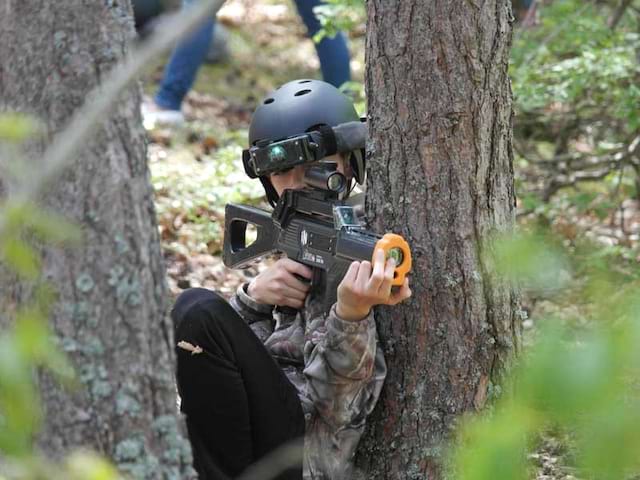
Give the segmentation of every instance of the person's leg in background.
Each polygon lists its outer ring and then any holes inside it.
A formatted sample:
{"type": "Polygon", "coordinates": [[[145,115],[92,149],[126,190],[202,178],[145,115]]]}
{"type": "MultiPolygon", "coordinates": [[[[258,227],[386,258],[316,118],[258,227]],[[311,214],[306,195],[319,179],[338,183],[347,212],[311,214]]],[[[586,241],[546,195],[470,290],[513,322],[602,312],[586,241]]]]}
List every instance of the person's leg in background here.
{"type": "MultiPolygon", "coordinates": [[[[315,44],[324,81],[328,82],[339,88],[344,82],[350,81],[350,56],[345,34],[341,32],[332,38],[326,37],[320,42],[315,44]]],[[[313,8],[322,4],[322,0],[295,0],[296,6],[301,17],[307,28],[310,39],[319,31],[321,27],[320,23],[313,12],[313,8]]]]}
{"type": "MultiPolygon", "coordinates": [[[[215,23],[215,18],[209,17],[195,31],[177,45],[172,54],[168,63],[165,68],[159,89],[154,98],[155,104],[143,111],[145,122],[179,123],[184,120],[181,111],[182,102],[189,91],[192,87],[199,69],[206,57],[212,40],[215,23]]],[[[187,8],[199,0],[183,0],[183,8],[187,8]]]]}
{"type": "Polygon", "coordinates": [[[171,110],[180,110],[182,102],[184,98],[193,85],[198,71],[206,56],[213,36],[213,31],[215,23],[213,18],[209,18],[194,33],[180,43],[173,52],[164,72],[163,78],[155,98],[156,103],[163,108],[171,110]]]}
{"type": "MultiPolygon", "coordinates": [[[[271,452],[276,448],[293,440],[301,440],[304,435],[304,418],[296,390],[250,328],[225,300],[214,292],[199,287],[184,291],[177,300],[172,311],[176,342],[186,342],[203,350],[199,353],[176,347],[177,361],[176,378],[181,401],[181,409],[186,415],[187,425],[194,456],[194,465],[202,480],[223,480],[237,476],[248,466],[271,452]]],[[[302,480],[302,465],[276,477],[280,480],[302,480]]]]}

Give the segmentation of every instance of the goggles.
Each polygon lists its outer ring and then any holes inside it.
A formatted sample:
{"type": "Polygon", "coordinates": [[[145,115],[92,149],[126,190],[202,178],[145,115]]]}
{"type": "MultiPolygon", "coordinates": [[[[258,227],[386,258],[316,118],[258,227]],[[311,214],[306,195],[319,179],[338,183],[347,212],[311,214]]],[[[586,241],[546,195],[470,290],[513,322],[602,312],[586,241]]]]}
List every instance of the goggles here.
{"type": "Polygon", "coordinates": [[[364,149],[367,131],[366,123],[354,121],[339,125],[335,127],[321,126],[316,130],[277,141],[258,141],[256,145],[243,150],[243,165],[246,173],[250,178],[254,178],[293,168],[299,165],[311,164],[336,153],[344,153],[359,149],[364,149]]]}

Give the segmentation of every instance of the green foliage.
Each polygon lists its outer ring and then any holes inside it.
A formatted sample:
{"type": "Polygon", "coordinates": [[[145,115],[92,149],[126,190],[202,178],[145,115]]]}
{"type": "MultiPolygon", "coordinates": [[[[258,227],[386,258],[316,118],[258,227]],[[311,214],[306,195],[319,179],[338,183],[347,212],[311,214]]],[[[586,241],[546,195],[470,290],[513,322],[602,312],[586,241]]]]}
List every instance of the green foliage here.
{"type": "Polygon", "coordinates": [[[5,113],[0,116],[0,142],[7,142],[18,143],[35,135],[40,129],[38,122],[31,117],[23,114],[15,113],[5,113]]]}
{"type": "Polygon", "coordinates": [[[601,221],[611,216],[623,200],[638,196],[638,169],[628,152],[640,132],[640,90],[637,85],[640,78],[640,38],[633,8],[629,7],[614,30],[607,24],[618,2],[585,2],[578,0],[562,0],[550,2],[538,2],[538,23],[533,27],[516,30],[511,56],[511,72],[516,112],[514,131],[519,196],[524,211],[543,215],[550,219],[570,209],[578,215],[594,216],[601,221]]]}
{"type": "Polygon", "coordinates": [[[363,24],[366,12],[363,0],[326,0],[323,4],[314,8],[314,12],[318,18],[322,27],[320,31],[314,36],[314,41],[318,42],[327,37],[333,37],[340,31],[348,32],[354,30],[355,27],[363,24]]]}
{"type": "Polygon", "coordinates": [[[342,85],[341,84],[340,90],[352,100],[354,104],[356,110],[359,115],[362,116],[366,115],[367,108],[366,107],[366,100],[364,88],[364,84],[360,82],[354,81],[346,82],[342,85]]]}
{"type": "Polygon", "coordinates": [[[573,276],[570,284],[562,286],[564,294],[572,294],[591,307],[580,312],[580,316],[587,319],[589,328],[577,330],[560,318],[551,316],[543,320],[536,339],[514,369],[505,389],[507,393],[485,414],[464,422],[453,458],[458,477],[465,480],[509,480],[530,478],[529,466],[526,460],[526,450],[535,445],[536,438],[550,427],[570,432],[575,444],[575,465],[587,478],[618,479],[640,469],[640,393],[637,387],[637,379],[640,372],[640,302],[637,296],[640,280],[637,270],[619,270],[600,246],[583,242],[572,250],[562,249],[561,243],[539,233],[498,241],[496,260],[498,271],[520,282],[526,288],[538,287],[540,278],[553,278],[568,270],[573,276]],[[546,251],[549,260],[543,260],[546,251]]]}
{"type": "Polygon", "coordinates": [[[640,116],[636,107],[640,102],[640,90],[636,85],[640,71],[636,55],[640,42],[640,34],[622,29],[611,30],[606,23],[608,12],[597,8],[594,4],[575,0],[555,1],[542,9],[539,27],[519,32],[512,50],[512,74],[514,94],[519,112],[532,112],[544,110],[547,115],[556,115],[564,109],[571,109],[582,116],[599,114],[626,121],[631,132],[639,126],[640,116]]]}
{"type": "Polygon", "coordinates": [[[228,202],[258,204],[264,195],[261,184],[257,181],[249,179],[245,174],[241,161],[242,149],[239,145],[230,145],[219,149],[214,157],[197,164],[191,157],[169,162],[158,161],[151,164],[152,181],[156,194],[156,208],[164,242],[167,247],[179,253],[195,252],[216,254],[221,251],[221,242],[224,225],[224,205],[228,202]]]}

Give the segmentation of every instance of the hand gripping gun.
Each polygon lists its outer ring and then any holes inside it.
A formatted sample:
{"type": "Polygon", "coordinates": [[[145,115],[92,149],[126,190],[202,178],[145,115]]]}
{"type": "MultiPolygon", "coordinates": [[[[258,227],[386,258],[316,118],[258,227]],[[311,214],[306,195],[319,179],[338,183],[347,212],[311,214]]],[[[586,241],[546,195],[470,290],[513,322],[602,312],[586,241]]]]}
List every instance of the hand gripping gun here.
{"type": "MultiPolygon", "coordinates": [[[[255,259],[273,252],[284,252],[289,258],[311,267],[313,271],[312,292],[323,296],[325,312],[336,302],[337,289],[352,261],[373,260],[375,249],[382,248],[396,263],[393,285],[400,286],[411,267],[411,252],[408,244],[401,236],[390,233],[382,235],[366,230],[359,221],[353,207],[338,198],[347,185],[346,177],[336,170],[336,163],[320,163],[314,154],[305,163],[296,158],[297,164],[310,163],[304,174],[307,188],[300,190],[285,190],[279,199],[272,213],[255,207],[228,203],[225,212],[225,232],[223,250],[223,260],[226,266],[232,268],[242,268],[255,259]],[[247,230],[248,225],[254,225],[257,235],[255,241],[248,243],[247,230]]],[[[275,146],[278,152],[291,150],[300,155],[304,155],[304,149],[300,149],[299,145],[318,142],[302,142],[299,136],[294,138],[298,145],[284,145],[279,141],[275,146]]],[[[248,157],[254,161],[264,158],[267,163],[272,161],[268,152],[256,152],[248,157]]],[[[245,160],[245,170],[255,166],[245,160]]],[[[259,147],[269,149],[274,144],[259,147]]]]}

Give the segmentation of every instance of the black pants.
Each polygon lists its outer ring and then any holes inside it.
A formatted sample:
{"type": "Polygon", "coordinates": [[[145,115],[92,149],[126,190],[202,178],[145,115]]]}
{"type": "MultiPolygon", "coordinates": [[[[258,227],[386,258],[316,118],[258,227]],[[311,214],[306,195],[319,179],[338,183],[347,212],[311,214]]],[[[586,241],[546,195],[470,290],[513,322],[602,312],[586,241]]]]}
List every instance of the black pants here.
{"type": "MultiPolygon", "coordinates": [[[[188,431],[194,454],[194,466],[202,480],[215,480],[233,478],[246,468],[278,447],[294,440],[302,441],[304,434],[304,418],[296,390],[252,330],[224,299],[215,293],[205,289],[195,288],[183,292],[179,297],[172,312],[176,333],[176,343],[182,340],[201,347],[205,351],[196,355],[177,347],[177,383],[182,402],[181,409],[186,415],[188,431]]],[[[302,465],[276,478],[283,480],[302,479],[302,465]]]]}

